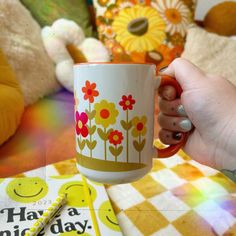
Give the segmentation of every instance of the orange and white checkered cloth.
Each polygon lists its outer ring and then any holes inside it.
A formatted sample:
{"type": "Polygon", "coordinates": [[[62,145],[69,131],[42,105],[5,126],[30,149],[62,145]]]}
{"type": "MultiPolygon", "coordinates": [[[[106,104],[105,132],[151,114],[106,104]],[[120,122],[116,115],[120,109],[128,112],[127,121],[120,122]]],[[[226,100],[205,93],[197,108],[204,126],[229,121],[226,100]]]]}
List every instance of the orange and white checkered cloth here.
{"type": "MultiPolygon", "coordinates": [[[[124,235],[131,236],[149,235],[154,236],[160,235],[169,236],[189,235],[194,236],[236,235],[236,185],[230,180],[218,171],[202,165],[192,160],[182,152],[168,159],[155,159],[152,171],[142,179],[133,183],[116,185],[110,186],[106,186],[107,192],[111,200],[121,228],[124,235]]],[[[65,174],[74,174],[78,172],[75,163],[75,159],[61,162],[42,168],[27,172],[20,176],[39,176],[65,174]]]]}

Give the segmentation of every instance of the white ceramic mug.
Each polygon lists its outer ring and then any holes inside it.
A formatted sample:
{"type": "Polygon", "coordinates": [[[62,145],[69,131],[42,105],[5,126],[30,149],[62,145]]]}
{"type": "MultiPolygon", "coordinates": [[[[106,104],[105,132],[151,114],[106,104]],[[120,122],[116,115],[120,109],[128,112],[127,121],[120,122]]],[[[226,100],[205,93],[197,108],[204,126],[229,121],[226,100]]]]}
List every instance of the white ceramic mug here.
{"type": "MultiPolygon", "coordinates": [[[[154,154],[153,141],[154,119],[154,91],[162,84],[168,84],[176,87],[180,96],[181,90],[177,83],[173,78],[165,77],[161,79],[156,76],[156,66],[152,64],[119,63],[121,64],[105,63],[86,63],[74,66],[75,115],[76,132],[77,165],[80,172],[87,177],[98,182],[113,184],[118,183],[130,182],[139,179],[149,172],[152,167],[152,159],[154,154]]],[[[156,157],[167,157],[176,153],[184,142],[185,138],[179,145],[172,145],[164,149],[158,150],[156,157]]]]}

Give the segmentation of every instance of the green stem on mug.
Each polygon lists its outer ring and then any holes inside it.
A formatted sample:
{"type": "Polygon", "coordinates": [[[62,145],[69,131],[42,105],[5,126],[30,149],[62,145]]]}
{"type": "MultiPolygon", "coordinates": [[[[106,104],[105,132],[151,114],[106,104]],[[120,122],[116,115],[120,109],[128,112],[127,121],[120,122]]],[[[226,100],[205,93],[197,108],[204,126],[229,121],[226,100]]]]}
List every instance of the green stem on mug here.
{"type": "MultiPolygon", "coordinates": [[[[107,142],[105,138],[104,143],[104,156],[106,161],[107,159],[107,152],[106,154],[107,146],[107,142]]],[[[104,132],[106,135],[106,128],[104,128],[104,132]]]]}
{"type": "MultiPolygon", "coordinates": [[[[141,163],[141,151],[139,151],[139,163],[141,163]]],[[[139,134],[139,146],[141,143],[141,134],[139,134]]]]}
{"type": "MultiPolygon", "coordinates": [[[[92,136],[90,133],[89,136],[90,143],[92,143],[92,136]]],[[[91,115],[91,104],[89,101],[89,111],[91,115]]],[[[92,125],[91,124],[91,119],[89,119],[89,124],[91,130],[92,125]]],[[[90,149],[90,156],[92,159],[92,149],[90,149]]]]}
{"type": "Polygon", "coordinates": [[[117,145],[115,145],[116,154],[115,155],[115,162],[117,162],[117,145]]]}
{"type": "MultiPolygon", "coordinates": [[[[80,146],[81,145],[82,141],[81,134],[79,137],[80,146]]],[[[82,148],[80,147],[80,154],[82,154],[82,148]]]]}
{"type": "MultiPolygon", "coordinates": [[[[126,150],[127,160],[127,164],[129,161],[129,131],[127,128],[126,133],[126,150]]],[[[128,125],[128,110],[127,108],[126,117],[126,121],[128,125]]]]}

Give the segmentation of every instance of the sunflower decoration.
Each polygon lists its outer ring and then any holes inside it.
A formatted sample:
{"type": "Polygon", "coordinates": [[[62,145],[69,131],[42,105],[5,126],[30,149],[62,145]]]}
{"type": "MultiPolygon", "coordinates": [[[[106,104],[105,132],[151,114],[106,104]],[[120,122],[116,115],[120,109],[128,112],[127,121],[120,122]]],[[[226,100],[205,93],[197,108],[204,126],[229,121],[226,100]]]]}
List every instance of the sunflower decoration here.
{"type": "Polygon", "coordinates": [[[166,25],[164,21],[160,16],[156,10],[148,6],[135,5],[135,6],[122,9],[117,16],[113,22],[112,25],[113,30],[116,34],[116,40],[123,46],[125,50],[130,52],[134,51],[139,52],[150,51],[154,49],[160,45],[165,38],[165,29],[166,25]]]}
{"type": "Polygon", "coordinates": [[[96,103],[94,104],[94,108],[96,112],[95,118],[95,122],[97,125],[101,125],[103,127],[103,131],[101,128],[97,128],[98,135],[99,135],[102,140],[104,140],[104,153],[105,161],[107,158],[107,141],[109,137],[109,135],[112,130],[112,129],[107,130],[108,127],[116,123],[116,119],[119,113],[117,109],[116,108],[114,103],[107,102],[106,100],[103,100],[98,103],[96,103]]]}
{"type": "Polygon", "coordinates": [[[173,35],[169,34],[167,34],[167,38],[169,42],[170,41],[174,47],[175,46],[180,45],[180,46],[184,45],[185,41],[184,37],[179,33],[177,32],[176,31],[173,35]]]}
{"type": "Polygon", "coordinates": [[[184,48],[181,46],[175,46],[174,49],[173,47],[170,53],[170,54],[174,61],[174,59],[180,57],[183,52],[184,48]]]}
{"type": "Polygon", "coordinates": [[[141,153],[145,145],[146,141],[146,140],[144,137],[142,140],[142,136],[145,136],[147,132],[146,124],[147,122],[147,117],[145,116],[140,117],[142,118],[135,116],[132,120],[133,129],[132,130],[132,135],[134,138],[138,138],[138,140],[134,140],[133,143],[133,145],[135,149],[139,154],[139,163],[141,163],[141,153]]]}
{"type": "Polygon", "coordinates": [[[188,25],[191,21],[191,13],[189,9],[182,1],[178,0],[156,0],[150,4],[159,12],[161,16],[165,21],[167,25],[166,30],[168,32],[172,35],[177,32],[184,36],[186,35],[186,29],[188,25]]]}
{"type": "Polygon", "coordinates": [[[157,71],[159,71],[159,69],[169,65],[174,58],[171,53],[171,49],[165,45],[163,44],[156,49],[152,51],[146,53],[146,56],[145,61],[147,62],[156,64],[157,68],[157,71]]]}

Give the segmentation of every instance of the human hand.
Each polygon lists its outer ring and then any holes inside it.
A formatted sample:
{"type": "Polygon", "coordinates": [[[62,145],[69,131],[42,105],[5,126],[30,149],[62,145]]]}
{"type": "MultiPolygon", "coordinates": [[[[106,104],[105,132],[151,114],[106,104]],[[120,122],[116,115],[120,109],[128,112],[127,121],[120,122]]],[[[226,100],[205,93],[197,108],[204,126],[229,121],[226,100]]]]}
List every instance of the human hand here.
{"type": "Polygon", "coordinates": [[[222,77],[205,74],[205,73],[185,59],[179,58],[171,63],[164,71],[160,72],[160,75],[168,75],[176,78],[183,90],[183,92],[180,99],[176,99],[176,92],[174,88],[169,86],[159,87],[159,93],[161,97],[159,103],[160,113],[158,117],[158,121],[161,127],[159,134],[160,140],[166,144],[175,144],[181,141],[182,136],[180,132],[190,132],[189,137],[183,149],[187,154],[195,160],[203,164],[219,169],[236,170],[236,87],[222,77]]]}

